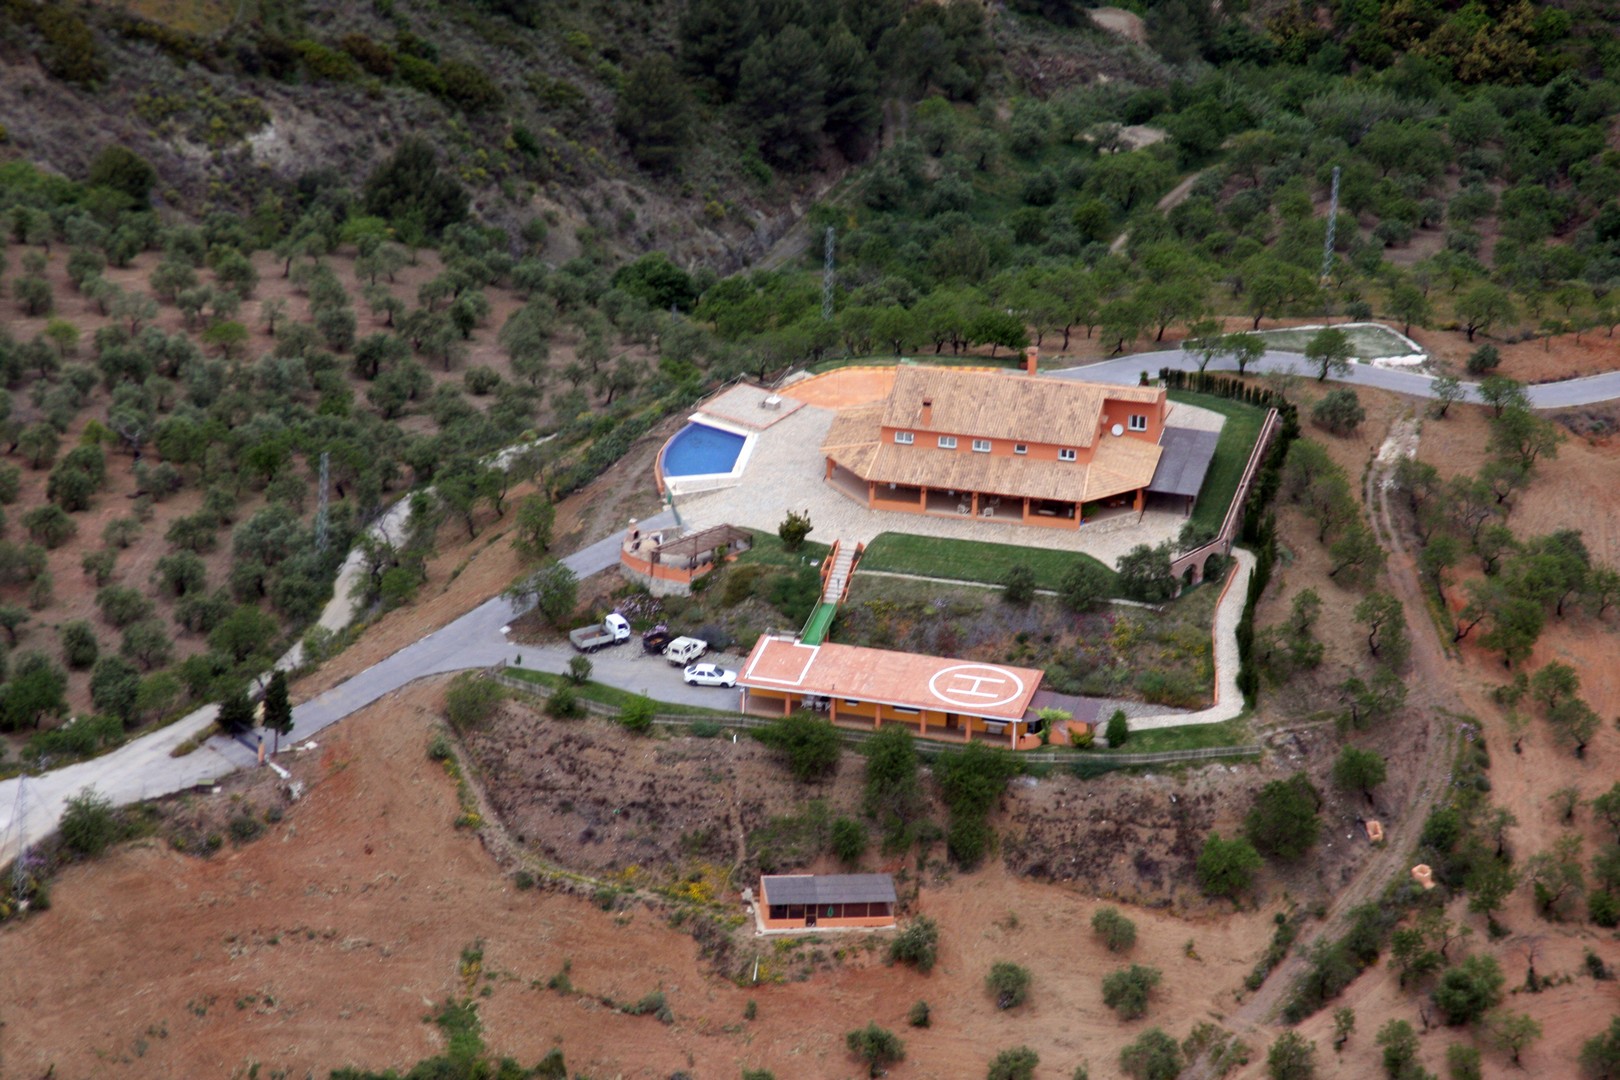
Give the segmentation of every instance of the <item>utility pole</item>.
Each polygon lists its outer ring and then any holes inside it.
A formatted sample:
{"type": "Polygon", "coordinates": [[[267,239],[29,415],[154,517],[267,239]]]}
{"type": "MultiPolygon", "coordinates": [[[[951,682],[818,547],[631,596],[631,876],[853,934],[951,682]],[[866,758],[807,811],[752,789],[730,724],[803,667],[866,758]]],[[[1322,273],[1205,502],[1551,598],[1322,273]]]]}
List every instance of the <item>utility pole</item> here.
{"type": "Polygon", "coordinates": [[[822,313],[824,320],[831,320],[833,316],[833,301],[835,278],[835,229],[830,226],[826,229],[824,245],[824,275],[822,293],[822,313]]]}
{"type": "Polygon", "coordinates": [[[1325,287],[1328,282],[1333,264],[1336,233],[1336,221],[1339,201],[1340,185],[1340,166],[1335,166],[1332,173],[1330,202],[1324,247],[1323,261],[1320,279],[1320,284],[1325,287]]]}

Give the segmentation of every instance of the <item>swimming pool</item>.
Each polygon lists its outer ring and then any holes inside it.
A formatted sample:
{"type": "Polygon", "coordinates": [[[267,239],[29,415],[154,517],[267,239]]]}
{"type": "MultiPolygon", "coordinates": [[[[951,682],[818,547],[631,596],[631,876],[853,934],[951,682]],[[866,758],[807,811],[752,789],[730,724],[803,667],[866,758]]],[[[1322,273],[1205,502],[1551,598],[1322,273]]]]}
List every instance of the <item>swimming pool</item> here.
{"type": "Polygon", "coordinates": [[[746,441],[746,436],[696,422],[691,422],[675,435],[665,447],[662,458],[662,473],[668,478],[721,474],[733,472],[746,441]]]}

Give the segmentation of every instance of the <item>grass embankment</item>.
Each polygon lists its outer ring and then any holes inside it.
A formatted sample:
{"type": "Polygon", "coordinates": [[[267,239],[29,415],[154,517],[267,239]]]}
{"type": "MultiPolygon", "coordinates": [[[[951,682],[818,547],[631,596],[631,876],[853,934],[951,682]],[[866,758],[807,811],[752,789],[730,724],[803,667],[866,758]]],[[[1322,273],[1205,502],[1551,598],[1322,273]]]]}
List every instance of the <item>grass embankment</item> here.
{"type": "MultiPolygon", "coordinates": [[[[1229,721],[1131,732],[1126,744],[1119,748],[1090,750],[1101,758],[1113,754],[1138,754],[1244,745],[1253,743],[1253,734],[1248,721],[1248,714],[1244,713],[1229,721]]],[[[1099,722],[1106,723],[1106,717],[1101,717],[1099,722]]]]}
{"type": "Polygon", "coordinates": [[[1264,420],[1265,410],[1230,399],[1184,391],[1170,390],[1170,400],[1220,413],[1227,419],[1220,433],[1215,453],[1194,508],[1190,521],[1211,531],[1218,530],[1234,497],[1264,420]]]}
{"type": "MultiPolygon", "coordinates": [[[[565,676],[518,667],[507,666],[503,674],[541,686],[553,691],[565,687],[572,689],[576,697],[616,709],[623,709],[633,700],[642,696],[625,690],[592,681],[577,685],[565,676]]],[[[659,715],[688,716],[704,718],[736,715],[735,711],[722,710],[654,700],[659,715]]],[[[624,648],[640,647],[634,640],[624,648]]],[[[650,658],[649,663],[662,662],[650,658]]]]}
{"type": "Polygon", "coordinates": [[[1001,584],[1009,568],[1020,563],[1029,566],[1035,575],[1037,588],[1055,590],[1060,588],[1064,577],[1077,560],[1090,562],[1105,573],[1113,595],[1118,577],[1112,569],[1091,556],[1076,552],[979,541],[952,540],[885,531],[868,545],[859,565],[860,570],[893,572],[970,582],[1001,584]]]}

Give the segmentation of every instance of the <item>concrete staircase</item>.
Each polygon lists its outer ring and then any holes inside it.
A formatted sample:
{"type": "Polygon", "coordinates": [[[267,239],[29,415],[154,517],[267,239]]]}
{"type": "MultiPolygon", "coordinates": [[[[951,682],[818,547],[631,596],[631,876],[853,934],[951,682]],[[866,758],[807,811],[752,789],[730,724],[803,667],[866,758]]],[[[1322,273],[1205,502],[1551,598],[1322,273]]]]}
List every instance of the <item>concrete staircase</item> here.
{"type": "Polygon", "coordinates": [[[836,541],[822,567],[823,594],[821,602],[811,614],[799,636],[803,644],[818,645],[823,643],[838,609],[846,596],[853,571],[864,549],[862,544],[836,541]]]}
{"type": "Polygon", "coordinates": [[[840,604],[847,591],[850,579],[861,550],[860,545],[840,542],[835,544],[831,557],[832,564],[824,579],[823,603],[840,604]]]}

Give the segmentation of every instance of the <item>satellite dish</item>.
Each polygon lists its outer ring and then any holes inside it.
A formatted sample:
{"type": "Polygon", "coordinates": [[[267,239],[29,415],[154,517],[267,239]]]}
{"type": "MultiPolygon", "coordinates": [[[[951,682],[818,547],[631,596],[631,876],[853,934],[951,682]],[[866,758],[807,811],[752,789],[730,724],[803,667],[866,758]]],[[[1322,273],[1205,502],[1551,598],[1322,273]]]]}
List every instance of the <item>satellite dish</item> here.
{"type": "Polygon", "coordinates": [[[1116,437],[1122,436],[1124,432],[1123,426],[1116,423],[1111,427],[1111,434],[1116,437]]]}

